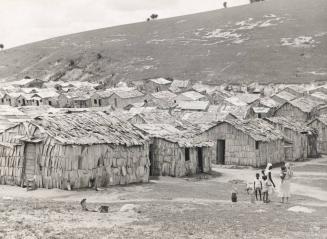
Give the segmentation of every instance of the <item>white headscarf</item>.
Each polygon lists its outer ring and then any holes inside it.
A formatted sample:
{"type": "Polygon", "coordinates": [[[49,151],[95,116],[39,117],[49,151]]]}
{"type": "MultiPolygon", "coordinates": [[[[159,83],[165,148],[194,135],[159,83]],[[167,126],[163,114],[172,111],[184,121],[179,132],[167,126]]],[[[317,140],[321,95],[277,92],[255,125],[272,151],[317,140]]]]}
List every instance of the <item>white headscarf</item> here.
{"type": "Polygon", "coordinates": [[[292,171],[290,163],[286,163],[285,166],[286,167],[288,176],[291,177],[293,176],[293,171],[292,171]]]}
{"type": "Polygon", "coordinates": [[[268,176],[268,175],[271,170],[269,168],[273,165],[270,163],[268,163],[265,170],[265,175],[268,176]]]}

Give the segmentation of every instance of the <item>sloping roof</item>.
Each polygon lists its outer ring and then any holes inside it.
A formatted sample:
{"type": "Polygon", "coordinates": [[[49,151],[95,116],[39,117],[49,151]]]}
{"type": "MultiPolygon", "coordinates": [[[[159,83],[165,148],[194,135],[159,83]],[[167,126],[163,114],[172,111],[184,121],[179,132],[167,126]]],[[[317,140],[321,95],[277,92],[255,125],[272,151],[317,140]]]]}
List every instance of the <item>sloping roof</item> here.
{"type": "Polygon", "coordinates": [[[192,86],[192,89],[198,92],[204,92],[208,94],[210,94],[214,91],[218,89],[220,87],[208,85],[200,83],[197,83],[192,86]]]}
{"type": "Polygon", "coordinates": [[[177,108],[184,110],[199,110],[206,111],[210,103],[209,101],[182,101],[178,102],[177,108]]]}
{"type": "Polygon", "coordinates": [[[287,101],[290,101],[296,98],[297,97],[292,94],[286,91],[282,91],[278,93],[272,96],[272,97],[275,96],[279,98],[283,99],[287,101]]]}
{"type": "Polygon", "coordinates": [[[132,98],[141,97],[145,95],[139,91],[134,89],[135,90],[125,91],[116,91],[113,93],[117,95],[121,98],[127,99],[128,98],[132,98]]]}
{"type": "Polygon", "coordinates": [[[289,85],[291,86],[287,86],[284,90],[286,89],[290,89],[294,91],[299,93],[303,93],[307,92],[307,89],[302,86],[298,85],[289,85]]]}
{"type": "Polygon", "coordinates": [[[305,96],[293,100],[289,102],[289,103],[295,107],[299,108],[300,110],[304,112],[309,113],[313,110],[318,106],[324,104],[324,102],[320,100],[313,99],[312,97],[305,96]]]}
{"type": "Polygon", "coordinates": [[[179,94],[182,96],[183,96],[183,100],[190,100],[195,101],[200,99],[205,98],[205,96],[195,91],[188,91],[183,93],[179,94]]]}
{"type": "Polygon", "coordinates": [[[321,100],[327,101],[327,94],[325,94],[322,92],[317,91],[317,92],[312,93],[311,96],[321,100]]]}
{"type": "Polygon", "coordinates": [[[103,91],[97,91],[91,96],[95,96],[95,95],[100,97],[101,98],[106,98],[110,97],[113,93],[115,91],[110,90],[107,90],[103,91]]]}
{"type": "Polygon", "coordinates": [[[136,114],[144,112],[154,111],[157,110],[157,107],[132,107],[129,111],[129,113],[136,114]]]}
{"type": "Polygon", "coordinates": [[[273,108],[277,108],[280,104],[280,103],[269,97],[263,97],[265,98],[260,98],[260,104],[266,107],[273,108]]]}
{"type": "Polygon", "coordinates": [[[172,84],[171,85],[172,88],[185,88],[189,86],[190,82],[189,80],[173,80],[172,84]]]}
{"type": "Polygon", "coordinates": [[[42,98],[52,98],[50,97],[55,98],[59,96],[59,94],[53,89],[48,89],[44,90],[40,90],[36,93],[34,93],[42,98]]]}
{"type": "Polygon", "coordinates": [[[231,125],[237,129],[248,135],[256,141],[261,141],[266,142],[278,140],[283,140],[285,137],[283,133],[264,120],[260,119],[240,120],[236,119],[234,120],[226,120],[217,124],[227,123],[231,125]]]}
{"type": "Polygon", "coordinates": [[[158,99],[164,99],[171,100],[177,96],[177,95],[169,91],[160,91],[158,92],[150,94],[155,98],[158,99]]]}
{"type": "Polygon", "coordinates": [[[136,145],[143,145],[147,139],[144,135],[128,122],[122,121],[115,117],[101,112],[87,112],[85,113],[75,113],[43,116],[35,118],[31,123],[37,127],[43,132],[54,138],[61,143],[66,144],[88,145],[97,144],[106,144],[125,145],[129,146],[136,145]]]}
{"type": "Polygon", "coordinates": [[[310,121],[308,124],[309,125],[313,122],[317,120],[321,122],[322,123],[327,126],[327,115],[326,114],[322,114],[324,115],[321,115],[310,121]]]}
{"type": "Polygon", "coordinates": [[[213,106],[210,110],[210,106],[209,108],[210,112],[213,112],[214,110],[219,114],[229,114],[239,119],[245,119],[249,111],[250,107],[251,106],[237,106],[233,105],[219,104],[221,105],[217,105],[217,107],[213,106]]]}
{"type": "Polygon", "coordinates": [[[233,97],[225,98],[224,101],[227,101],[225,102],[229,103],[235,106],[245,106],[248,104],[246,103],[239,98],[235,96],[231,96],[233,97]]]}
{"type": "Polygon", "coordinates": [[[19,116],[24,116],[27,115],[22,112],[22,110],[21,112],[18,108],[7,105],[0,105],[0,116],[14,115],[19,116]]]}
{"type": "Polygon", "coordinates": [[[313,131],[313,129],[300,122],[293,119],[282,117],[272,117],[268,118],[263,119],[273,124],[281,126],[283,128],[287,128],[297,132],[309,132],[313,131]]]}
{"type": "Polygon", "coordinates": [[[260,98],[260,95],[256,94],[237,94],[236,97],[240,99],[243,103],[244,102],[248,104],[251,104],[260,98]]]}
{"type": "Polygon", "coordinates": [[[168,111],[164,110],[158,110],[156,111],[145,112],[138,114],[136,114],[140,117],[148,124],[165,124],[176,125],[177,119],[171,115],[170,115],[168,111]]]}
{"type": "Polygon", "coordinates": [[[197,138],[195,133],[191,131],[185,131],[180,130],[173,126],[169,124],[135,124],[136,127],[143,131],[151,137],[164,139],[170,142],[176,143],[181,147],[194,147],[211,146],[214,144],[210,141],[204,141],[197,138]]]}
{"type": "Polygon", "coordinates": [[[151,81],[158,84],[163,85],[169,84],[172,82],[168,80],[163,78],[157,78],[155,79],[150,79],[150,81],[151,81]]]}

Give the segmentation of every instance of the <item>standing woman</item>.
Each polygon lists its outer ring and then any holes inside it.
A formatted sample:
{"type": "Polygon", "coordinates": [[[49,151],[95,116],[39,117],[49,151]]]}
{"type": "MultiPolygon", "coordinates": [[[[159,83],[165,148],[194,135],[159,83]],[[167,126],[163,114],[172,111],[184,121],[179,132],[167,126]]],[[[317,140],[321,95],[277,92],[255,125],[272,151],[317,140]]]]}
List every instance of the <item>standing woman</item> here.
{"type": "MultiPolygon", "coordinates": [[[[268,163],[265,171],[265,174],[267,177],[269,184],[273,186],[273,188],[275,188],[275,184],[272,178],[272,172],[271,174],[272,168],[272,164],[270,163],[268,163]]],[[[269,190],[269,194],[272,194],[274,190],[273,190],[271,186],[270,185],[268,192],[269,190]]]]}
{"type": "Polygon", "coordinates": [[[290,181],[293,175],[293,172],[289,163],[286,163],[285,166],[285,172],[281,172],[285,175],[283,179],[282,180],[280,187],[280,193],[281,201],[283,204],[286,197],[286,201],[288,204],[288,200],[291,195],[290,192],[290,181]]]}

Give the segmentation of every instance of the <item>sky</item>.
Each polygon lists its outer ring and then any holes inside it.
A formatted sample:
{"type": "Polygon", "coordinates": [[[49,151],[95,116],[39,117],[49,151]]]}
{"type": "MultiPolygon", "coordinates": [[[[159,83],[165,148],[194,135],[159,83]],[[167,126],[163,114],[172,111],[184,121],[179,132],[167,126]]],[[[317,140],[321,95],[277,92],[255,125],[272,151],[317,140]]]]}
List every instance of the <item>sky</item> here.
{"type": "Polygon", "coordinates": [[[153,13],[159,14],[159,18],[165,18],[218,9],[223,7],[223,1],[227,2],[228,7],[247,4],[250,0],[0,0],[0,43],[4,44],[5,48],[9,48],[20,45],[36,41],[72,33],[130,23],[144,21],[153,13]]]}

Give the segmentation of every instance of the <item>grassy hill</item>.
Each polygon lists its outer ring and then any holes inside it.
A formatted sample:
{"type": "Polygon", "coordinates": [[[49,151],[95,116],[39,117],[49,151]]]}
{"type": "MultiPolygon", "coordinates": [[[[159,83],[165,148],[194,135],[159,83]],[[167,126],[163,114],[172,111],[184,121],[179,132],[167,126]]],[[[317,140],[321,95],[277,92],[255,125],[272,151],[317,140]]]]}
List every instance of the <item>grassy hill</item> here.
{"type": "Polygon", "coordinates": [[[49,79],[102,81],[115,82],[122,80],[130,81],[159,76],[186,79],[211,83],[234,82],[308,82],[318,80],[327,80],[327,0],[271,0],[249,5],[178,17],[101,29],[59,37],[10,49],[0,52],[0,79],[7,81],[27,75],[34,77],[49,79]]]}

